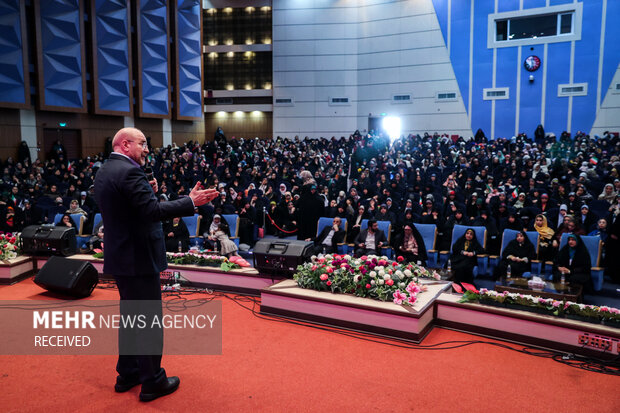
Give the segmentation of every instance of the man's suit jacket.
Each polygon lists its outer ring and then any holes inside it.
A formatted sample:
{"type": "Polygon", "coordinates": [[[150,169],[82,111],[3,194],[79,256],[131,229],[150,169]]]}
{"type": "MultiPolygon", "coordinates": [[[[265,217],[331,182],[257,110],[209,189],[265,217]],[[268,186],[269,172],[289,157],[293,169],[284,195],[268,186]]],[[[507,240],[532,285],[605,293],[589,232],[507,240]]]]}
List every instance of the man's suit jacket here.
{"type": "MultiPolygon", "coordinates": [[[[341,229],[333,234],[331,241],[331,244],[334,249],[336,249],[338,243],[344,243],[345,231],[341,229]]],[[[317,237],[315,241],[315,245],[320,246],[324,243],[323,242],[333,228],[333,226],[325,226],[322,230],[317,237]]]]}
{"type": "MultiPolygon", "coordinates": [[[[368,232],[368,227],[358,234],[354,242],[357,249],[359,244],[366,243],[366,240],[368,232]]],[[[385,235],[382,230],[378,229],[375,235],[375,246],[378,247],[378,245],[381,241],[383,244],[383,246],[386,246],[387,240],[385,235]]],[[[379,247],[374,249],[378,252],[380,251],[379,247]]],[[[368,249],[368,246],[364,247],[368,249]]]]}
{"type": "Polygon", "coordinates": [[[167,268],[165,244],[161,221],[178,216],[188,216],[194,214],[194,206],[190,197],[184,197],[174,201],[158,202],[143,170],[124,156],[113,153],[97,173],[95,181],[95,199],[100,208],[105,227],[104,236],[104,273],[117,276],[128,276],[157,274],[167,268]]]}

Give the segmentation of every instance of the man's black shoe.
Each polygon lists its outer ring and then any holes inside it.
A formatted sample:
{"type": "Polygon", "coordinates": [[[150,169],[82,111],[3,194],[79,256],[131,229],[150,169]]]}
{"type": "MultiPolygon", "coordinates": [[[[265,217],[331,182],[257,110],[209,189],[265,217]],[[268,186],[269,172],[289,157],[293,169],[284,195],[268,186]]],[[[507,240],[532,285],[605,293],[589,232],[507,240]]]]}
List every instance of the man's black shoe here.
{"type": "Polygon", "coordinates": [[[115,391],[119,393],[126,392],[135,386],[139,384],[140,384],[139,378],[134,378],[128,379],[121,376],[117,376],[117,378],[116,383],[114,387],[115,391]]]}
{"type": "Polygon", "coordinates": [[[172,393],[178,389],[180,382],[180,378],[173,376],[169,377],[161,384],[152,388],[145,389],[144,384],[139,396],[140,400],[145,402],[154,400],[158,398],[172,393]]]}

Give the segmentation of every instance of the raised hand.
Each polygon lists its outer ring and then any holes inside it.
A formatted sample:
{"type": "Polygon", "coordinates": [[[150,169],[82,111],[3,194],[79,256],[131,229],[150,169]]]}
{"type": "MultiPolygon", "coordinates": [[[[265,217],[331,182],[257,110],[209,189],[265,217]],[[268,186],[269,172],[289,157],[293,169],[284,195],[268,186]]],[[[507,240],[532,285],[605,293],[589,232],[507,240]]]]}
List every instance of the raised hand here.
{"type": "Polygon", "coordinates": [[[193,202],[196,207],[203,205],[211,201],[216,198],[220,194],[215,188],[201,190],[201,183],[198,181],[191,191],[189,195],[193,202]]]}

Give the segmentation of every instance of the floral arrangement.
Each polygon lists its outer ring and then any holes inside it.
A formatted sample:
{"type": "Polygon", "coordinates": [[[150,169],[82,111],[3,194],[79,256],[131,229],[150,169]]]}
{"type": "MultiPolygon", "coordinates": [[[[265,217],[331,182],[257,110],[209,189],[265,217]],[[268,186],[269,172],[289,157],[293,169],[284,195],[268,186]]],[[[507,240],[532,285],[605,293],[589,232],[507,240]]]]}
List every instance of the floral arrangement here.
{"type": "Polygon", "coordinates": [[[392,261],[385,257],[380,257],[372,255],[354,258],[349,255],[333,255],[329,254],[324,256],[312,256],[311,261],[297,267],[297,271],[294,275],[294,279],[300,287],[335,293],[347,293],[362,297],[377,299],[383,301],[391,300],[398,305],[413,305],[417,300],[417,294],[426,290],[425,286],[418,284],[418,278],[427,278],[439,280],[440,276],[436,271],[431,271],[412,263],[405,263],[403,257],[398,257],[396,261],[392,261]]]}
{"type": "Polygon", "coordinates": [[[204,253],[195,251],[191,251],[186,253],[167,253],[167,262],[172,264],[181,265],[215,266],[227,271],[232,269],[242,268],[237,264],[230,262],[227,257],[211,253],[204,253]]]}
{"type": "Polygon", "coordinates": [[[12,233],[0,234],[0,260],[7,260],[16,258],[21,252],[20,245],[20,233],[10,234],[12,233]]]}
{"type": "Polygon", "coordinates": [[[588,305],[565,300],[561,301],[557,300],[524,294],[494,291],[483,288],[478,291],[467,291],[463,296],[459,302],[479,302],[483,304],[506,306],[513,305],[519,307],[524,310],[535,310],[540,313],[570,318],[577,317],[585,321],[597,323],[602,322],[608,324],[620,326],[620,309],[604,306],[600,306],[588,305]]]}

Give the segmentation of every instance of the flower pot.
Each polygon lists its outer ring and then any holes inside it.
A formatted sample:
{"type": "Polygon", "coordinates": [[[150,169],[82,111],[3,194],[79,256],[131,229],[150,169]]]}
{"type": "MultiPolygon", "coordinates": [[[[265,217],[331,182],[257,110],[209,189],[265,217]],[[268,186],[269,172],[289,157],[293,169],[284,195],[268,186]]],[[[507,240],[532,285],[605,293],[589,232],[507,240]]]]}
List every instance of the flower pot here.
{"type": "Polygon", "coordinates": [[[596,324],[600,324],[601,322],[600,318],[596,317],[585,317],[580,315],[570,314],[565,314],[565,318],[579,321],[584,322],[592,323],[596,324]]]}
{"type": "Polygon", "coordinates": [[[502,303],[494,300],[480,299],[479,302],[481,304],[496,307],[504,308],[506,307],[505,303],[502,303]]]}
{"type": "Polygon", "coordinates": [[[614,320],[603,319],[601,323],[602,324],[611,327],[620,329],[620,321],[614,320]]]}

